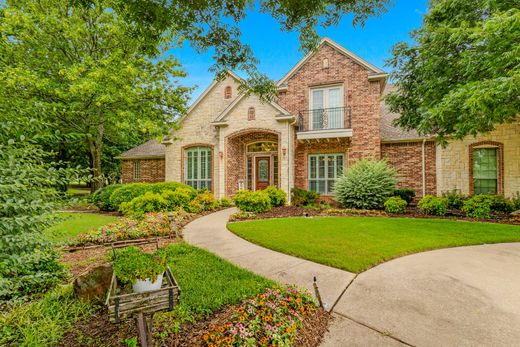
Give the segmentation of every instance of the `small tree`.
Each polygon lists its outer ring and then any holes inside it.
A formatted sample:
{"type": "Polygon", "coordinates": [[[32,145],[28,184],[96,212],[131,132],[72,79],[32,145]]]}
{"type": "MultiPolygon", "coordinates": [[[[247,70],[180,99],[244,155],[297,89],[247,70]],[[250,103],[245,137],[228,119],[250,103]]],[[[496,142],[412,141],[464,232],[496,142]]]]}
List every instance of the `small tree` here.
{"type": "Polygon", "coordinates": [[[55,163],[46,163],[47,154],[34,143],[34,138],[27,138],[26,133],[36,127],[34,123],[29,129],[27,124],[16,124],[5,120],[5,114],[0,117],[0,301],[7,300],[44,291],[56,284],[66,274],[57,260],[57,254],[50,243],[42,238],[42,231],[53,223],[52,213],[60,201],[60,195],[55,188],[75,178],[70,175],[80,171],[65,169],[56,169],[55,163]]]}
{"type": "Polygon", "coordinates": [[[381,209],[388,197],[392,196],[396,186],[396,173],[394,169],[389,166],[385,160],[372,160],[362,159],[346,171],[335,183],[334,190],[336,196],[336,200],[345,207],[351,207],[363,209],[381,209]]]}

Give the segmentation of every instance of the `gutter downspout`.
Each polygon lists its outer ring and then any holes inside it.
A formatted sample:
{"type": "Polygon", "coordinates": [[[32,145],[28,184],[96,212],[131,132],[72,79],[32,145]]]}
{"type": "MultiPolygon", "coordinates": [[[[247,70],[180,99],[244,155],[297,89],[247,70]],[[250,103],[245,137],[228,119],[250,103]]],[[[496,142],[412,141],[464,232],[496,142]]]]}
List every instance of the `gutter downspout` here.
{"type": "Polygon", "coordinates": [[[297,123],[297,119],[296,116],[293,122],[287,122],[288,126],[288,135],[287,158],[288,166],[287,164],[288,184],[287,191],[288,199],[287,199],[289,206],[291,203],[291,167],[293,164],[290,159],[291,159],[291,136],[292,138],[291,128],[297,123]]]}
{"type": "Polygon", "coordinates": [[[426,194],[426,171],[425,164],[426,166],[425,159],[425,147],[426,139],[423,139],[422,146],[422,196],[424,197],[426,194]]]}

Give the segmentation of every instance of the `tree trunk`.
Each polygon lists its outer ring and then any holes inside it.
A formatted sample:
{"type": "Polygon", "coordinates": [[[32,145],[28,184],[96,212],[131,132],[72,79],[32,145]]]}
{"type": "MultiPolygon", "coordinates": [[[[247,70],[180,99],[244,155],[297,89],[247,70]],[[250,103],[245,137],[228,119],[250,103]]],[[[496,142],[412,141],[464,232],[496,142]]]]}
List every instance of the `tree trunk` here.
{"type": "Polygon", "coordinates": [[[93,179],[90,189],[91,193],[103,187],[104,183],[101,161],[103,138],[104,127],[102,124],[98,126],[96,138],[91,138],[87,139],[89,147],[91,159],[91,167],[93,179]]]}

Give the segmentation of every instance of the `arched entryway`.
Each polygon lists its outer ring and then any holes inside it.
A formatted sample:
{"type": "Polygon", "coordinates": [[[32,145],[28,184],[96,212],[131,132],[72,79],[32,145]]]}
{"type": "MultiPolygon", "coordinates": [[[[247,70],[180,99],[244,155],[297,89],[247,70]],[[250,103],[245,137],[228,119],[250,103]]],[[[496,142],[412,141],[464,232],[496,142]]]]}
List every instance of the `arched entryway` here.
{"type": "Polygon", "coordinates": [[[263,129],[247,129],[231,134],[226,137],[226,170],[225,174],[226,196],[232,196],[240,189],[256,190],[263,189],[270,185],[279,186],[280,182],[280,134],[271,130],[263,129]]]}

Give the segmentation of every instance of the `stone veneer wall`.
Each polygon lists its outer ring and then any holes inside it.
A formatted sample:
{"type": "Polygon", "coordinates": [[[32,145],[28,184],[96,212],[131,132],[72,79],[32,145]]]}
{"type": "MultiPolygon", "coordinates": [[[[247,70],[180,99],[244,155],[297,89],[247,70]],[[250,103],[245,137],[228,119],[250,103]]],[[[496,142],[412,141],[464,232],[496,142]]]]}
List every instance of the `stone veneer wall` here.
{"type": "MultiPolygon", "coordinates": [[[[380,136],[380,108],[381,86],[379,81],[369,81],[367,69],[325,43],[320,49],[287,80],[287,91],[280,92],[278,99],[279,104],[296,116],[299,111],[309,109],[309,88],[314,87],[338,84],[343,86],[344,94],[344,105],[351,107],[352,125],[353,135],[349,152],[349,164],[353,164],[359,158],[373,157],[380,158],[381,145],[380,136]],[[329,61],[328,68],[323,68],[323,61],[326,57],[329,61]]],[[[296,161],[298,166],[307,164],[296,161]]]]}
{"type": "Polygon", "coordinates": [[[152,183],[161,182],[165,181],[165,160],[160,158],[156,159],[128,159],[122,160],[122,183],[143,182],[152,183]],[[133,170],[135,161],[140,161],[140,180],[133,180],[133,170]]]}
{"type": "Polygon", "coordinates": [[[502,176],[499,180],[503,186],[503,194],[510,197],[520,191],[520,120],[515,123],[497,126],[496,130],[488,134],[476,137],[467,137],[463,140],[450,141],[446,148],[438,147],[437,152],[437,175],[438,179],[437,192],[439,195],[446,191],[457,190],[464,194],[471,194],[471,179],[470,172],[471,158],[470,145],[483,146],[490,146],[490,143],[497,143],[503,145],[502,156],[503,161],[499,167],[502,166],[503,170],[502,176]]]}
{"type": "MultiPolygon", "coordinates": [[[[383,143],[381,147],[382,157],[387,159],[388,163],[397,170],[398,178],[398,188],[409,188],[415,190],[417,199],[422,197],[423,188],[422,167],[422,140],[415,142],[383,143]]],[[[425,162],[426,194],[436,195],[436,145],[434,141],[429,141],[425,143],[425,162]]]]}

